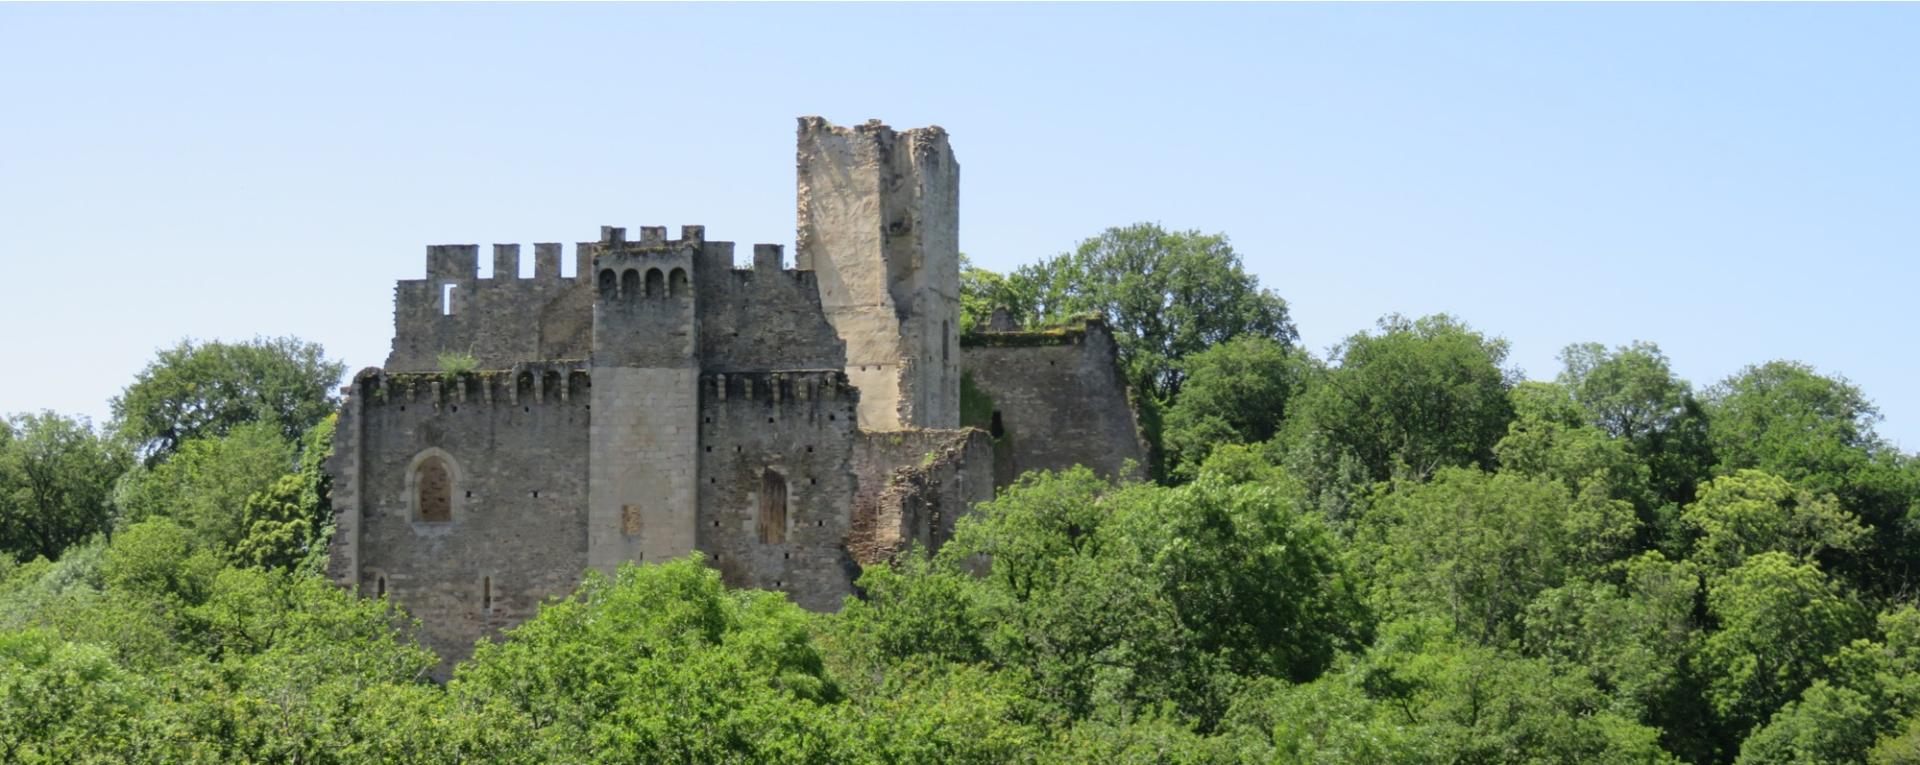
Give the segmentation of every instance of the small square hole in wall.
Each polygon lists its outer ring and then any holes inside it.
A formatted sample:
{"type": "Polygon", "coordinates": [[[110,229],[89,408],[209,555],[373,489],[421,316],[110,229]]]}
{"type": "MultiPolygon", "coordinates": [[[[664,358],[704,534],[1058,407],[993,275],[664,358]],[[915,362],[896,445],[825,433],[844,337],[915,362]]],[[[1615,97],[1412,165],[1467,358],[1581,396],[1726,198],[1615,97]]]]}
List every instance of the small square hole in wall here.
{"type": "Polygon", "coordinates": [[[721,526],[721,521],[716,520],[711,523],[713,527],[717,528],[721,526]]]}
{"type": "Polygon", "coordinates": [[[767,423],[773,423],[775,422],[775,418],[771,417],[769,417],[767,421],[769,422],[767,423]]]}
{"type": "Polygon", "coordinates": [[[530,407],[523,407],[523,412],[530,412],[530,407]]]}
{"type": "Polygon", "coordinates": [[[706,445],[705,450],[707,453],[711,453],[713,449],[712,446],[707,446],[706,445]]]}
{"type": "Polygon", "coordinates": [[[539,496],[539,492],[536,490],[531,492],[531,497],[537,499],[539,496]]]}
{"type": "Polygon", "coordinates": [[[809,480],[809,484],[812,485],[817,485],[817,479],[815,478],[810,478],[809,480]]]}
{"type": "Polygon", "coordinates": [[[710,477],[710,484],[717,484],[717,478],[715,477],[710,477]]]}
{"type": "Polygon", "coordinates": [[[791,552],[783,552],[783,559],[791,559],[791,552]]]}
{"type": "Polygon", "coordinates": [[[704,418],[705,423],[710,424],[714,421],[713,420],[711,416],[704,418]]]}
{"type": "Polygon", "coordinates": [[[406,406],[403,405],[399,407],[399,411],[404,412],[406,411],[406,406]]]}
{"type": "Polygon", "coordinates": [[[713,553],[710,558],[714,561],[720,561],[720,553],[713,553]]]}
{"type": "Polygon", "coordinates": [[[822,520],[817,520],[816,522],[816,526],[819,527],[823,527],[824,525],[824,521],[822,520]]]}
{"type": "Polygon", "coordinates": [[[458,411],[458,407],[456,406],[451,406],[450,408],[451,412],[457,413],[458,411]]]}
{"type": "Polygon", "coordinates": [[[473,496],[473,492],[471,491],[466,491],[465,493],[465,497],[468,498],[472,498],[473,496]]]}
{"type": "Polygon", "coordinates": [[[810,445],[806,447],[806,452],[811,453],[814,451],[814,447],[810,445]]]}
{"type": "Polygon", "coordinates": [[[836,420],[836,415],[835,415],[831,413],[829,415],[829,420],[832,421],[836,420]]]}
{"type": "Polygon", "coordinates": [[[742,447],[737,445],[736,448],[736,453],[738,453],[742,451],[742,447]]]}

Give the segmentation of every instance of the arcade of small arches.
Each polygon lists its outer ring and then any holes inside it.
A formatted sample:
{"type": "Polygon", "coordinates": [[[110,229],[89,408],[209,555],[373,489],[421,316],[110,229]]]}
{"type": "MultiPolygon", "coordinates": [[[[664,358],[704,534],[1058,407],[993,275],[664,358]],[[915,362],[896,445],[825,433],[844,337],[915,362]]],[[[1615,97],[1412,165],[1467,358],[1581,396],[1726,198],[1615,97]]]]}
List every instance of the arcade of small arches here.
{"type": "Polygon", "coordinates": [[[669,273],[655,267],[645,270],[644,277],[638,268],[628,268],[620,271],[610,268],[602,269],[598,276],[598,288],[603,299],[622,299],[672,297],[685,297],[689,295],[689,282],[686,269],[674,266],[669,273]]]}

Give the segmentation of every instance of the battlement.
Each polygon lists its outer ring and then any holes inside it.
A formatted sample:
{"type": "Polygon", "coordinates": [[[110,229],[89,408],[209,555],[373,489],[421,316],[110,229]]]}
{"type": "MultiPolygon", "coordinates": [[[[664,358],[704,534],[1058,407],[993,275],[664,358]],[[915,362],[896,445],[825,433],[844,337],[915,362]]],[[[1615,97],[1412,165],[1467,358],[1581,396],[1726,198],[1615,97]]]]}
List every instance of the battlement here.
{"type": "Polygon", "coordinates": [[[456,411],[461,405],[501,405],[524,406],[553,403],[586,402],[591,386],[591,373],[583,360],[559,360],[518,364],[510,369],[473,371],[454,374],[415,372],[389,373],[377,368],[368,368],[357,374],[350,389],[354,397],[370,408],[385,406],[428,405],[436,410],[449,409],[456,411]]]}
{"type": "Polygon", "coordinates": [[[559,243],[534,243],[535,266],[533,277],[521,278],[520,271],[522,246],[518,244],[492,244],[492,277],[482,279],[479,275],[479,245],[467,244],[452,244],[430,245],[426,248],[426,281],[445,283],[560,281],[568,282],[577,277],[563,277],[561,269],[563,245],[559,243]]]}
{"type": "Polygon", "coordinates": [[[803,370],[756,372],[712,373],[701,375],[700,382],[702,394],[710,404],[751,403],[766,403],[775,405],[821,401],[858,402],[859,391],[852,387],[843,371],[835,370],[803,370]]]}

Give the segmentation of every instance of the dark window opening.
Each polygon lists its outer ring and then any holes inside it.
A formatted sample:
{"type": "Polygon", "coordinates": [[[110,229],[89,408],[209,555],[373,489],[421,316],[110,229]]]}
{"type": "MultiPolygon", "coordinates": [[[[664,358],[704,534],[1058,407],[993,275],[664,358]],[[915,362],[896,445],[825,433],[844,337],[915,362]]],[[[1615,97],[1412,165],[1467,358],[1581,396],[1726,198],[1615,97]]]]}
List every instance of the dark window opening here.
{"type": "Polygon", "coordinates": [[[384,597],[386,593],[386,581],[383,575],[376,578],[376,598],[384,597]]]}
{"type": "Polygon", "coordinates": [[[453,494],[451,473],[443,459],[437,456],[428,458],[418,467],[418,509],[420,522],[442,523],[451,521],[451,501],[453,494]]]}
{"type": "Polygon", "coordinates": [[[646,296],[650,298],[662,296],[665,292],[664,281],[664,276],[658,268],[648,269],[646,276],[646,296]]]}
{"type": "Polygon", "coordinates": [[[951,342],[950,322],[942,320],[942,358],[943,362],[950,360],[951,348],[951,342]]]}
{"type": "Polygon", "coordinates": [[[490,577],[483,577],[483,594],[482,607],[484,612],[491,613],[493,606],[493,594],[491,588],[491,581],[490,577]]]}
{"type": "Polygon", "coordinates": [[[604,269],[599,272],[598,281],[598,288],[602,298],[611,298],[616,295],[617,285],[617,278],[615,272],[611,269],[604,269]]]}
{"type": "Polygon", "coordinates": [[[686,271],[680,268],[674,268],[669,277],[669,295],[676,297],[685,296],[688,292],[688,279],[686,271]]]}
{"type": "Polygon", "coordinates": [[[630,299],[640,296],[640,280],[639,271],[632,269],[627,269],[622,273],[620,294],[622,298],[630,299]]]}
{"type": "Polygon", "coordinates": [[[770,468],[763,472],[761,490],[759,498],[758,530],[760,539],[763,543],[774,544],[785,542],[787,507],[787,488],[785,476],[770,468]]]}
{"type": "Polygon", "coordinates": [[[996,410],[992,412],[989,433],[993,438],[998,439],[1003,437],[1005,433],[1001,412],[996,410]]]}

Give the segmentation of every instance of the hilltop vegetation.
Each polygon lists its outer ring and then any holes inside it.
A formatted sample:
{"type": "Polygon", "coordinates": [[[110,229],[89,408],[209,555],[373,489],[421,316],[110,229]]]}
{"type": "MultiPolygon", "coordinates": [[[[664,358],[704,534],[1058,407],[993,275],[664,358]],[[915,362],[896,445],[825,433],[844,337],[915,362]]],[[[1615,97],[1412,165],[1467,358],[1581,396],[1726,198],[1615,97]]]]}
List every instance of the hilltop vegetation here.
{"type": "Polygon", "coordinates": [[[1298,348],[1285,303],[1246,273],[1225,238],[1140,225],[1107,231],[1071,252],[1004,275],[967,268],[962,299],[970,326],[1001,305],[1032,325],[1096,312],[1109,320],[1157,456],[1154,481],[1114,486],[1084,470],[1028,475],[964,519],[945,547],[867,570],[840,614],[808,614],[774,593],[729,590],[696,558],[596,575],[435,684],[407,616],[383,599],[353,597],[322,579],[331,520],[324,472],[340,365],[298,339],[184,345],[162,352],[117,399],[105,428],[50,413],[13,415],[0,424],[0,762],[204,762],[1437,763],[1920,763],[1920,462],[1877,437],[1872,402],[1850,383],[1789,361],[1762,362],[1702,389],[1676,377],[1657,345],[1573,345],[1553,381],[1522,381],[1506,364],[1506,343],[1451,316],[1388,317],[1319,358],[1298,348]]]}

